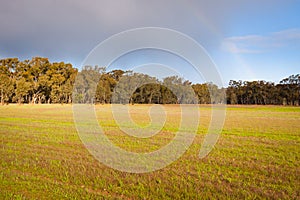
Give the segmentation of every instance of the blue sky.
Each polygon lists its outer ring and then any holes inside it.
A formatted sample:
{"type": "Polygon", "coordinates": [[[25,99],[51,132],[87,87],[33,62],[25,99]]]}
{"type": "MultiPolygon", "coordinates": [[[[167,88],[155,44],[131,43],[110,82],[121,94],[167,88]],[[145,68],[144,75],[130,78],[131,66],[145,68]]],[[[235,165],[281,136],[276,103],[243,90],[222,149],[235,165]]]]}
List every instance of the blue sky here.
{"type": "MultiPolygon", "coordinates": [[[[70,62],[76,67],[80,68],[82,63],[91,50],[101,42],[111,36],[118,33],[129,29],[145,27],[160,27],[172,29],[183,33],[191,37],[204,47],[216,65],[226,86],[230,79],[239,80],[264,80],[277,82],[290,75],[300,73],[300,0],[228,0],[224,1],[214,0],[159,0],[117,0],[113,1],[105,0],[90,0],[84,1],[74,0],[58,1],[54,0],[50,1],[29,0],[25,1],[9,0],[2,0],[0,4],[0,57],[18,57],[22,60],[29,59],[34,56],[42,56],[47,57],[52,61],[61,61],[70,62]]],[[[129,69],[137,65],[145,64],[153,62],[168,65],[183,74],[185,78],[195,83],[204,81],[192,71],[190,66],[181,59],[168,56],[163,53],[159,56],[157,51],[142,51],[129,54],[115,61],[110,68],[118,68],[129,69]]]]}

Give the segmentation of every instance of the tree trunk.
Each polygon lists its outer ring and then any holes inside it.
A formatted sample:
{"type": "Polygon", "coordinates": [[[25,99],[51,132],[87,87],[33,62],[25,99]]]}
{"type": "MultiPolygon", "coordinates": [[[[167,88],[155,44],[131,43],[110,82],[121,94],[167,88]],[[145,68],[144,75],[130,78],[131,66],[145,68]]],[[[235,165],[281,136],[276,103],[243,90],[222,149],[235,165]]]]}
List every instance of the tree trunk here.
{"type": "Polygon", "coordinates": [[[3,88],[1,91],[1,105],[4,105],[4,99],[3,88]]]}
{"type": "Polygon", "coordinates": [[[36,94],[34,94],[32,98],[32,104],[36,104],[37,100],[38,99],[36,94]]]}
{"type": "Polygon", "coordinates": [[[151,104],[152,102],[152,94],[151,92],[148,100],[148,103],[151,104]]]}

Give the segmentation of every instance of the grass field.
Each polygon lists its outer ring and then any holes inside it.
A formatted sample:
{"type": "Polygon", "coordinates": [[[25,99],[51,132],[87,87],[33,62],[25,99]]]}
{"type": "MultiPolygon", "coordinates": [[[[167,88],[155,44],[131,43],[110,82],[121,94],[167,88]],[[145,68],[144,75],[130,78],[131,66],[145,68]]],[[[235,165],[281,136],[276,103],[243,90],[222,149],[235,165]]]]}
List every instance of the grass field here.
{"type": "MultiPolygon", "coordinates": [[[[196,138],[186,153],[178,160],[161,170],[149,173],[139,174],[121,172],[107,167],[99,162],[90,154],[81,141],[78,135],[73,121],[72,106],[68,105],[11,105],[0,107],[0,199],[213,199],[300,199],[300,107],[258,106],[228,106],[226,120],[222,133],[213,151],[203,159],[198,158],[200,147],[210,121],[210,106],[200,106],[201,121],[196,138]]],[[[150,139],[138,139],[127,136],[120,131],[112,116],[109,105],[100,105],[96,107],[99,122],[110,139],[119,146],[130,151],[152,151],[166,144],[173,137],[172,132],[177,129],[179,122],[178,105],[165,105],[168,116],[167,121],[161,133],[150,139]]],[[[146,114],[150,106],[146,105],[132,105],[131,110],[133,119],[142,126],[150,122],[150,118],[146,114]]]]}

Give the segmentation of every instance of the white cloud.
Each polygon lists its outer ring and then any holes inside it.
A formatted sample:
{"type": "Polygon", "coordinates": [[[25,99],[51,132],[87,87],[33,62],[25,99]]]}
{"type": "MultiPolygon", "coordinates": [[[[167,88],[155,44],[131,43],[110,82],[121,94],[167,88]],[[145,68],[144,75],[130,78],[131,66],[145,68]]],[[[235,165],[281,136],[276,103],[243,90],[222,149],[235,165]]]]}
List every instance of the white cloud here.
{"type": "Polygon", "coordinates": [[[300,29],[289,29],[280,31],[276,32],[273,32],[266,35],[255,35],[237,36],[225,38],[222,43],[222,49],[231,53],[243,54],[260,53],[266,52],[285,47],[299,45],[300,43],[300,29]]]}

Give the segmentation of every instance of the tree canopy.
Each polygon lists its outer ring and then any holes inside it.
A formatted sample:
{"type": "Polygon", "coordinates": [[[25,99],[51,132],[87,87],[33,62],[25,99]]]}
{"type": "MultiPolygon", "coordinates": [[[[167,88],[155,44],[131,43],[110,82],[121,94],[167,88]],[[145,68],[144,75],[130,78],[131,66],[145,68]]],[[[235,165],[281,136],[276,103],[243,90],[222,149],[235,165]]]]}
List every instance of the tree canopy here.
{"type": "Polygon", "coordinates": [[[105,67],[91,66],[84,66],[80,72],[69,63],[59,62],[51,63],[47,58],[35,57],[30,60],[21,61],[17,58],[8,58],[0,60],[0,98],[1,104],[16,103],[28,103],[32,104],[51,103],[122,103],[163,104],[192,104],[196,103],[205,104],[211,104],[225,103],[230,104],[291,105],[295,105],[299,106],[300,98],[300,74],[292,75],[284,79],[277,84],[263,80],[253,81],[240,81],[230,80],[228,88],[219,88],[213,83],[192,84],[189,80],[185,80],[177,76],[164,77],[163,81],[145,74],[132,72],[133,71],[113,70],[107,72],[105,67]]]}

